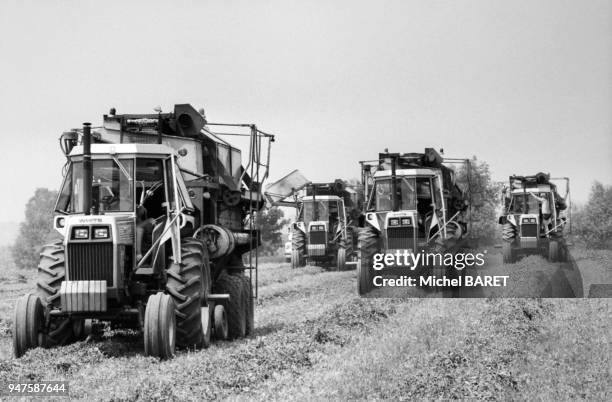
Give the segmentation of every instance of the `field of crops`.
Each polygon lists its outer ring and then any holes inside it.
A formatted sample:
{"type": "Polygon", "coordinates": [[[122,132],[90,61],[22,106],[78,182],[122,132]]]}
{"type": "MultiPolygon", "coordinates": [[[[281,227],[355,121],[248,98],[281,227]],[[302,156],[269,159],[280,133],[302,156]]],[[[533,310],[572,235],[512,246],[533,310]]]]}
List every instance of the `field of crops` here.
{"type": "MultiPolygon", "coordinates": [[[[363,299],[356,296],[356,275],[354,271],[328,272],[316,266],[293,270],[285,263],[264,263],[260,271],[255,333],[249,338],[232,342],[215,342],[208,350],[180,352],[172,361],[160,361],[144,356],[141,340],[136,333],[108,331],[100,338],[50,350],[35,349],[16,361],[11,356],[11,330],[14,299],[33,288],[33,272],[20,272],[13,267],[6,252],[2,251],[0,302],[0,383],[19,379],[38,380],[65,380],[69,382],[71,396],[76,399],[124,400],[177,399],[184,400],[227,399],[392,399],[507,398],[512,399],[609,400],[612,394],[611,324],[612,306],[610,299],[565,300],[561,299],[363,299]]],[[[545,264],[538,256],[534,263],[545,264]]]]}

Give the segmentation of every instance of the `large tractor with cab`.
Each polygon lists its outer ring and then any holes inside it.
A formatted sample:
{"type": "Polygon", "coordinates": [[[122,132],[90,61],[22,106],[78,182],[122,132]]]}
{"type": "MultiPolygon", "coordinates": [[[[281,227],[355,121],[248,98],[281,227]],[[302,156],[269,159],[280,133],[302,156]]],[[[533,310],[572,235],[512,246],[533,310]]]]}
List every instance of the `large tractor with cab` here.
{"type": "Polygon", "coordinates": [[[309,263],[333,267],[337,270],[345,270],[347,266],[355,263],[356,255],[356,229],[363,197],[363,193],[360,186],[352,185],[341,179],[337,179],[332,182],[312,182],[306,179],[299,171],[296,170],[267,187],[265,194],[271,204],[277,206],[291,207],[296,210],[295,221],[290,225],[291,245],[291,262],[292,268],[302,267],[309,263]]]}
{"type": "MultiPolygon", "coordinates": [[[[426,148],[424,153],[380,153],[378,159],[360,162],[362,179],[366,199],[359,225],[358,248],[358,294],[365,295],[374,288],[374,276],[379,275],[373,267],[374,254],[413,253],[454,253],[470,245],[469,235],[471,227],[471,204],[470,163],[469,159],[445,158],[433,148],[426,148]],[[456,176],[457,167],[464,169],[466,183],[460,183],[456,176]]],[[[465,275],[465,271],[446,266],[438,262],[414,267],[412,273],[418,276],[447,276],[453,278],[465,275]]],[[[386,272],[395,273],[400,272],[397,267],[386,267],[386,272]]]]}
{"type": "Polygon", "coordinates": [[[539,173],[529,176],[511,175],[508,184],[502,190],[502,212],[498,222],[501,226],[503,263],[514,263],[521,255],[540,255],[552,262],[563,262],[568,260],[568,246],[564,234],[567,226],[571,232],[571,202],[569,182],[568,177],[551,178],[549,173],[539,173]],[[565,194],[560,194],[559,187],[564,185],[565,189],[561,190],[565,194]]]}
{"type": "Polygon", "coordinates": [[[63,133],[59,140],[67,159],[52,224],[62,240],[45,246],[40,254],[36,292],[21,297],[16,304],[13,336],[14,354],[18,358],[31,348],[63,345],[83,338],[100,326],[134,329],[143,333],[145,354],[162,358],[172,358],[177,348],[207,348],[213,339],[232,339],[246,336],[254,330],[254,301],[257,291],[257,247],[260,239],[255,217],[264,204],[261,187],[268,174],[270,144],[274,138],[251,124],[220,124],[207,122],[203,110],[197,111],[189,104],[181,104],[168,114],[157,109],[155,114],[117,114],[113,108],[104,118],[102,126],[93,127],[88,123],[63,133]],[[232,127],[249,142],[249,153],[243,166],[241,152],[212,130],[214,126],[232,127]]]}

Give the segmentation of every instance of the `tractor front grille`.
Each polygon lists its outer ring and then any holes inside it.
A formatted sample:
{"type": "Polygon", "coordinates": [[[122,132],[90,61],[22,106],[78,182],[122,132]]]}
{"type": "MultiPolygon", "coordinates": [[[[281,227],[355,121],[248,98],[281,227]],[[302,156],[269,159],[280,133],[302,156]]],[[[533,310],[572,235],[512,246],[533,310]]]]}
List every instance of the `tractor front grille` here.
{"type": "Polygon", "coordinates": [[[108,287],[113,287],[113,243],[69,243],[67,247],[67,270],[68,280],[74,281],[85,280],[105,280],[108,287]]]}
{"type": "Polygon", "coordinates": [[[536,224],[527,224],[523,223],[522,225],[521,223],[521,237],[537,237],[538,235],[538,225],[536,224]]]}
{"type": "Polygon", "coordinates": [[[387,229],[388,249],[396,250],[397,249],[411,249],[414,251],[415,247],[414,240],[414,227],[391,227],[387,229]]]}
{"type": "Polygon", "coordinates": [[[324,231],[312,231],[310,232],[310,236],[309,243],[312,244],[326,244],[326,232],[324,231]]]}

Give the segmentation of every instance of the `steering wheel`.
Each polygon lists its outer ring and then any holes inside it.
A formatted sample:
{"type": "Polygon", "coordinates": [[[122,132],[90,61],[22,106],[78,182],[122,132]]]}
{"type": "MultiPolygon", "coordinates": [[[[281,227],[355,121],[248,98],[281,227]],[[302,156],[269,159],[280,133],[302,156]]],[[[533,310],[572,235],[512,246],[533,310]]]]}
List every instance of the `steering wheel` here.
{"type": "Polygon", "coordinates": [[[105,186],[101,187],[104,188],[109,194],[102,197],[101,200],[105,207],[105,211],[111,209],[111,205],[116,202],[119,201],[119,197],[113,192],[111,187],[109,186],[105,186]]]}

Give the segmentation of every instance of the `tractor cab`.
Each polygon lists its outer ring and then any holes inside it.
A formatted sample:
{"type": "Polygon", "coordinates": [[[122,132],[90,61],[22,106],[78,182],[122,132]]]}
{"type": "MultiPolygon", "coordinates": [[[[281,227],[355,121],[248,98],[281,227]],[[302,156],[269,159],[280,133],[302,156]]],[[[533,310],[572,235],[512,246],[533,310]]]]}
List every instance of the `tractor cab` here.
{"type": "Polygon", "coordinates": [[[502,208],[503,212],[499,219],[499,223],[502,227],[503,250],[504,262],[513,263],[518,255],[540,253],[546,256],[552,261],[564,260],[564,253],[558,251],[564,249],[562,238],[565,225],[568,221],[567,210],[567,203],[569,199],[569,178],[550,178],[549,174],[539,173],[532,176],[509,176],[509,186],[502,189],[502,208]],[[555,181],[566,181],[566,191],[564,196],[560,195],[555,181]]]}
{"type": "Polygon", "coordinates": [[[346,220],[344,204],[342,198],[332,195],[322,195],[314,197],[307,197],[303,199],[301,205],[298,209],[298,216],[297,221],[303,223],[308,239],[308,245],[307,249],[308,255],[314,256],[321,255],[325,255],[327,246],[330,241],[336,238],[338,233],[342,230],[343,224],[346,220]]]}
{"type": "Polygon", "coordinates": [[[67,268],[67,280],[106,280],[108,288],[120,289],[124,278],[116,272],[124,272],[128,275],[142,273],[161,272],[167,264],[165,254],[173,255],[175,259],[180,258],[180,234],[197,227],[197,215],[178,167],[173,149],[165,145],[149,144],[92,144],[90,154],[91,168],[86,167],[83,146],[74,147],[68,156],[67,169],[56,204],[54,226],[63,236],[68,255],[67,268]],[[85,277],[76,272],[77,267],[91,266],[93,260],[96,270],[85,277]],[[165,249],[171,247],[174,252],[165,249]]]}
{"type": "Polygon", "coordinates": [[[472,215],[469,210],[470,188],[470,163],[467,159],[445,158],[433,148],[426,148],[424,153],[380,153],[378,159],[361,162],[362,183],[367,200],[360,222],[359,241],[360,259],[358,264],[359,294],[367,293],[372,286],[372,258],[377,253],[392,253],[401,252],[418,253],[425,250],[456,250],[466,241],[472,215]],[[467,179],[464,188],[457,182],[452,164],[460,164],[467,179]]]}
{"type": "Polygon", "coordinates": [[[440,184],[441,178],[439,173],[432,169],[400,169],[396,172],[395,194],[393,180],[389,171],[379,171],[374,174],[373,189],[373,195],[368,206],[368,211],[375,211],[377,216],[377,222],[383,230],[387,230],[388,248],[393,249],[401,248],[415,250],[416,245],[424,245],[436,233],[439,226],[438,218],[433,218],[444,211],[444,196],[440,184]]]}

